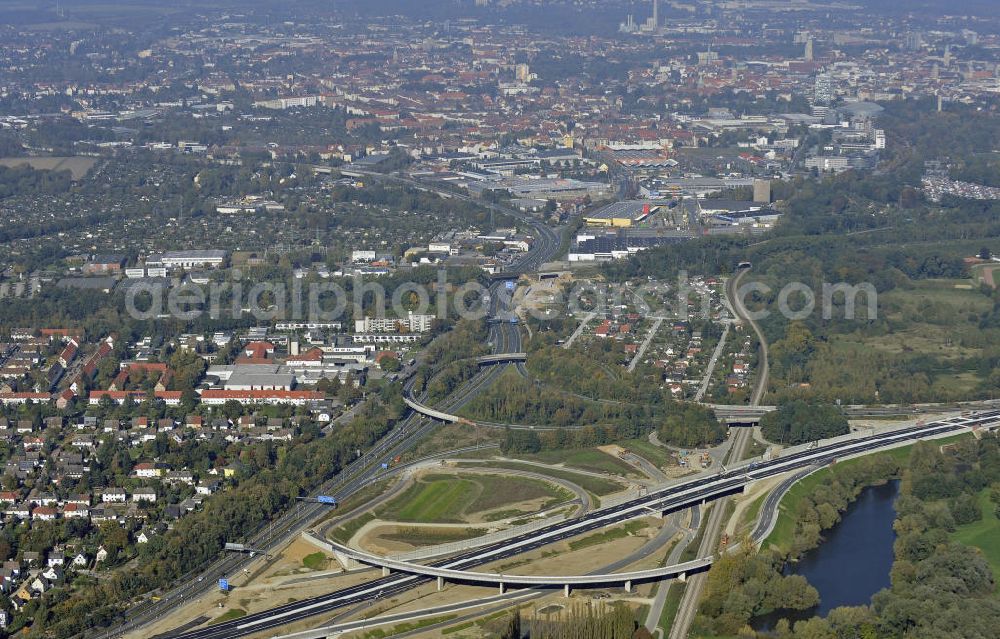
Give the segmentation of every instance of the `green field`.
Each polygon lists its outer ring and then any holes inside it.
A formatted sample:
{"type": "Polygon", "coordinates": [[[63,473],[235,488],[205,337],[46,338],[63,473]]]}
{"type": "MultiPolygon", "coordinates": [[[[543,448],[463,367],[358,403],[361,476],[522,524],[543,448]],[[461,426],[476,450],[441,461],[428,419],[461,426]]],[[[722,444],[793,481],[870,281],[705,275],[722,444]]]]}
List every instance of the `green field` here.
{"type": "Polygon", "coordinates": [[[444,475],[431,475],[423,478],[398,497],[390,502],[380,514],[382,518],[393,521],[402,521],[436,523],[461,523],[461,516],[478,497],[482,489],[481,485],[472,481],[444,475]]]}
{"type": "Polygon", "coordinates": [[[318,571],[326,569],[329,566],[330,560],[323,552],[316,552],[304,557],[302,561],[304,567],[314,571],[318,571]]]}
{"type": "Polygon", "coordinates": [[[212,620],[208,625],[213,625],[230,621],[246,616],[248,614],[246,610],[237,608],[238,609],[232,609],[212,620]]]}
{"type": "MultiPolygon", "coordinates": [[[[829,398],[850,396],[857,402],[951,401],[980,398],[985,379],[979,365],[983,349],[995,345],[1000,337],[998,329],[982,325],[981,318],[992,311],[992,301],[980,292],[979,285],[971,280],[915,280],[878,296],[878,326],[874,328],[858,326],[847,331],[831,333],[815,350],[806,369],[812,393],[829,398]],[[901,377],[896,374],[900,369],[912,369],[920,373],[901,377]],[[882,394],[876,397],[876,388],[882,394]]],[[[788,380],[774,379],[775,389],[788,380]]]]}
{"type": "Polygon", "coordinates": [[[670,450],[664,447],[654,445],[646,439],[631,439],[620,442],[621,447],[628,449],[659,467],[664,467],[670,465],[676,465],[677,463],[670,450]]]}
{"type": "Polygon", "coordinates": [[[540,453],[529,455],[522,455],[518,459],[549,464],[562,464],[571,469],[574,468],[589,472],[603,473],[620,476],[639,476],[637,470],[625,462],[613,456],[598,450],[590,448],[544,451],[540,453]]]}
{"type": "Polygon", "coordinates": [[[381,539],[405,543],[415,546],[428,546],[449,543],[471,539],[485,535],[487,531],[481,528],[431,528],[413,527],[401,529],[395,533],[380,535],[381,539]]]}
{"type": "MultiPolygon", "coordinates": [[[[561,469],[547,468],[516,462],[490,461],[489,467],[496,468],[528,471],[574,483],[590,493],[600,496],[611,494],[622,490],[626,487],[612,479],[604,479],[574,472],[570,469],[561,469]]],[[[483,467],[483,465],[473,463],[471,464],[459,464],[460,467],[483,467]]]]}
{"type": "Polygon", "coordinates": [[[483,490],[470,507],[469,513],[478,513],[490,511],[510,504],[546,498],[547,500],[543,508],[548,508],[573,499],[574,495],[566,489],[537,480],[529,478],[495,475],[475,477],[474,481],[482,484],[483,490]]]}
{"type": "Polygon", "coordinates": [[[979,496],[979,502],[984,516],[980,521],[958,527],[950,537],[955,541],[964,545],[980,548],[991,567],[995,579],[1000,579],[1000,521],[996,514],[996,506],[990,499],[990,489],[984,489],[979,496]]]}
{"type": "Polygon", "coordinates": [[[366,512],[340,526],[333,529],[329,534],[329,538],[339,543],[346,544],[354,535],[359,530],[365,525],[376,518],[375,514],[371,512],[366,512]]]}
{"type": "Polygon", "coordinates": [[[437,474],[425,476],[378,512],[380,518],[393,521],[428,523],[461,523],[467,521],[468,516],[523,502],[542,498],[546,499],[545,507],[571,500],[573,496],[566,490],[529,478],[498,475],[480,475],[465,477],[454,475],[437,474]]]}

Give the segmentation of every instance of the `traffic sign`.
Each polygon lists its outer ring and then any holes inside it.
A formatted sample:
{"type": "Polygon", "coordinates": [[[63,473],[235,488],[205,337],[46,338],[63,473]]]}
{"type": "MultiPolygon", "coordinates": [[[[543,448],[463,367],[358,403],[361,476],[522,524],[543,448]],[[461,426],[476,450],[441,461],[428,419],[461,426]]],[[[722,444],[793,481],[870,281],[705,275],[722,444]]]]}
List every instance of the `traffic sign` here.
{"type": "Polygon", "coordinates": [[[515,289],[516,285],[514,281],[507,281],[506,284],[506,288],[508,291],[512,291],[515,289]]]}
{"type": "Polygon", "coordinates": [[[220,578],[218,583],[219,585],[219,589],[224,592],[229,592],[229,584],[228,580],[224,578],[220,578]]]}

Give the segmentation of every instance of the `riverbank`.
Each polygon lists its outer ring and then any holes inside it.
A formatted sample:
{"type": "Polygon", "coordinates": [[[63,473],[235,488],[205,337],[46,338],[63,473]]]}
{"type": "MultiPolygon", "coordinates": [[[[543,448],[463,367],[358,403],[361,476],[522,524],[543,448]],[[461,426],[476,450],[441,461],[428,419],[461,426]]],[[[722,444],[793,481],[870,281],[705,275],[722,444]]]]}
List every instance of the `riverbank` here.
{"type": "Polygon", "coordinates": [[[882,455],[839,463],[818,473],[800,488],[786,514],[795,522],[788,553],[769,546],[754,554],[752,549],[720,557],[708,574],[708,586],[692,631],[701,639],[782,637],[791,638],[878,636],[882,629],[896,629],[920,637],[994,637],[1000,620],[997,586],[1000,567],[1000,440],[995,433],[979,432],[974,435],[922,442],[882,455]],[[802,557],[791,569],[788,557],[802,557]],[[884,485],[891,476],[900,478],[894,485],[884,485]],[[758,623],[768,617],[772,624],[758,623]]]}
{"type": "Polygon", "coordinates": [[[757,631],[772,631],[781,618],[786,618],[793,622],[805,620],[815,616],[826,617],[833,609],[845,606],[865,606],[870,604],[874,594],[891,585],[890,576],[894,561],[894,522],[896,518],[895,503],[900,491],[899,479],[881,485],[864,488],[856,500],[852,502],[834,527],[824,532],[822,544],[804,553],[797,561],[786,563],[782,573],[799,575],[817,590],[820,604],[813,608],[792,613],[782,610],[754,619],[751,625],[757,631]]]}
{"type": "MultiPolygon", "coordinates": [[[[840,476],[848,472],[852,472],[873,458],[884,458],[893,461],[900,469],[908,465],[914,446],[914,444],[895,448],[873,456],[852,458],[822,469],[804,478],[793,486],[780,501],[778,509],[779,513],[773,532],[760,544],[762,548],[771,549],[786,557],[795,556],[813,548],[797,546],[795,539],[800,513],[806,500],[811,498],[819,487],[831,485],[840,476]]],[[[940,446],[971,438],[970,433],[934,441],[940,446]]],[[[868,485],[875,485],[899,478],[898,471],[894,475],[885,477],[868,485]]],[[[857,497],[865,486],[859,486],[853,497],[857,497]]]]}

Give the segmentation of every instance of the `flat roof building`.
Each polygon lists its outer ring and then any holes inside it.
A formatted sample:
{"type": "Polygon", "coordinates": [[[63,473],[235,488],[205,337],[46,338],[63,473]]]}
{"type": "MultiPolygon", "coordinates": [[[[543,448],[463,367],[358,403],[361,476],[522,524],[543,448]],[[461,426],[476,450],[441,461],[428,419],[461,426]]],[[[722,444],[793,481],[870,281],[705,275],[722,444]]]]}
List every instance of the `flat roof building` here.
{"type": "Polygon", "coordinates": [[[584,215],[584,219],[587,224],[593,226],[618,227],[629,227],[646,219],[664,204],[652,201],[626,201],[610,204],[596,211],[584,215]]]}
{"type": "Polygon", "coordinates": [[[192,269],[190,268],[219,268],[224,262],[228,253],[223,250],[192,250],[190,251],[172,251],[157,255],[150,255],[146,261],[146,266],[159,267],[192,269]]]}

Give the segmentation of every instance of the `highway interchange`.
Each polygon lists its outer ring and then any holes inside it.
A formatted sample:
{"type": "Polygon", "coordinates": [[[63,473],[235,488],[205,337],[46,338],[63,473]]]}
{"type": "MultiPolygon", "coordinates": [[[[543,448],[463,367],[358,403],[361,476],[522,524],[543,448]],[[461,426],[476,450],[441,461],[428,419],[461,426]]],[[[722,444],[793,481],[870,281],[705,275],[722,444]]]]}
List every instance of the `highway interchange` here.
{"type": "MultiPolygon", "coordinates": [[[[979,414],[957,417],[808,449],[769,462],[756,462],[715,475],[700,478],[656,491],[618,505],[593,511],[579,518],[560,523],[496,544],[479,548],[429,565],[459,570],[463,570],[526,552],[594,530],[639,517],[649,516],[651,511],[669,513],[722,496],[739,492],[754,481],[819,464],[827,464],[841,457],[865,453],[927,437],[959,432],[974,427],[994,426],[1000,422],[1000,411],[990,411],[979,414]]],[[[399,574],[386,577],[331,593],[278,607],[233,621],[178,635],[178,639],[221,639],[225,637],[243,637],[320,614],[328,613],[375,598],[382,599],[399,594],[430,579],[422,576],[399,574]]]]}
{"type": "MultiPolygon", "coordinates": [[[[336,476],[312,492],[308,497],[328,495],[342,501],[379,477],[383,472],[382,466],[412,449],[436,426],[415,414],[405,420],[336,476]]],[[[256,559],[248,554],[223,554],[216,561],[197,573],[184,576],[176,587],[154,598],[147,599],[126,612],[126,622],[103,636],[121,636],[163,617],[182,605],[216,588],[218,578],[237,575],[247,569],[256,559]]],[[[490,288],[490,316],[495,317],[510,312],[509,304],[511,296],[506,289],[505,281],[514,281],[520,274],[538,270],[545,262],[552,259],[559,249],[560,237],[551,228],[534,218],[495,204],[479,204],[520,219],[533,228],[536,238],[531,250],[510,266],[506,274],[495,280],[490,288]]],[[[329,505],[302,502],[274,521],[247,535],[246,540],[239,540],[247,547],[269,552],[275,551],[293,540],[329,509],[329,505]]],[[[499,377],[508,364],[487,367],[449,398],[441,407],[450,410],[458,410],[499,377]]],[[[494,354],[522,351],[520,331],[516,325],[505,323],[490,323],[489,340],[494,354]]],[[[472,201],[469,197],[442,190],[435,190],[403,177],[366,173],[367,178],[402,183],[423,190],[431,190],[442,196],[472,201]]],[[[416,372],[408,366],[403,375],[416,372]]],[[[517,366],[523,371],[523,363],[517,366]]]]}
{"type": "MultiPolygon", "coordinates": [[[[492,546],[485,546],[430,565],[463,571],[634,518],[648,516],[651,511],[674,512],[725,495],[742,491],[749,482],[831,461],[842,456],[863,453],[923,437],[961,430],[973,425],[996,424],[1000,411],[990,411],[969,417],[961,417],[811,449],[776,460],[756,464],[672,486],[619,505],[589,512],[578,518],[556,524],[492,546]]],[[[247,636],[267,631],[293,622],[376,599],[383,599],[404,592],[430,579],[419,575],[395,574],[321,596],[294,602],[232,621],[173,635],[178,639],[216,639],[247,636]]],[[[329,494],[342,501],[385,473],[381,465],[412,449],[435,425],[414,413],[368,451],[311,495],[329,494]]],[[[116,630],[116,635],[138,628],[216,587],[215,581],[222,576],[238,574],[255,560],[247,555],[225,555],[198,575],[191,575],[158,602],[147,602],[131,611],[128,624],[116,630]]],[[[490,316],[505,317],[510,313],[511,296],[503,282],[515,279],[518,274],[537,270],[545,262],[553,258],[560,243],[555,231],[531,218],[521,218],[536,230],[535,247],[490,287],[490,316]]],[[[249,547],[276,550],[293,540],[329,507],[321,504],[303,503],[242,541],[249,547]]],[[[485,368],[438,408],[446,410],[458,410],[503,373],[508,363],[485,368]]],[[[494,354],[523,351],[518,325],[506,322],[490,322],[489,339],[494,354]]],[[[381,179],[412,182],[395,176],[377,176],[381,179]]],[[[522,362],[515,364],[523,376],[527,374],[522,362]]],[[[448,192],[447,197],[465,198],[448,192]]],[[[502,208],[507,215],[515,212],[502,208]]]]}

